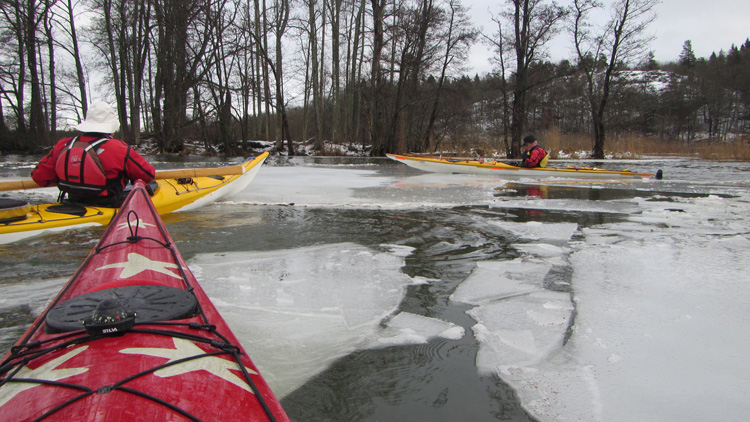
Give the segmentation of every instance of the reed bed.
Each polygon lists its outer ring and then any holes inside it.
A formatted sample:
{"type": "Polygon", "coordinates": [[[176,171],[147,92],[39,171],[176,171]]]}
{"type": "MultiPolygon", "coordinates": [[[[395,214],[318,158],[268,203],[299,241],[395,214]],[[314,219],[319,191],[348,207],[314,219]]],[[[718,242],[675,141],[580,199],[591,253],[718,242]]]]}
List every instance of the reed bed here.
{"type": "MultiPolygon", "coordinates": [[[[727,160],[750,161],[750,137],[745,137],[729,140],[712,140],[708,139],[688,141],[680,140],[666,140],[633,135],[623,135],[618,137],[610,136],[605,139],[605,156],[617,159],[639,158],[659,156],[678,157],[692,157],[713,160],[727,160]]],[[[567,158],[589,158],[594,146],[593,136],[585,134],[564,134],[554,129],[536,134],[540,144],[550,154],[552,159],[567,158]]],[[[504,157],[505,151],[498,141],[492,142],[486,141],[473,148],[459,149],[458,153],[466,156],[473,155],[504,157]]]]}

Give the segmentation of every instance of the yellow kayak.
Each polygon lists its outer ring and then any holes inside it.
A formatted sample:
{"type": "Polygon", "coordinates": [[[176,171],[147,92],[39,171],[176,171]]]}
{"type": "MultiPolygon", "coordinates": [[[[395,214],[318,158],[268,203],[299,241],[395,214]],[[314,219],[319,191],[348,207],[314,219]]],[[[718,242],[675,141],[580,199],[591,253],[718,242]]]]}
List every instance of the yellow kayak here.
{"type": "MultiPolygon", "coordinates": [[[[157,172],[156,188],[151,198],[159,214],[192,210],[234,194],[246,188],[253,179],[268,156],[267,152],[249,159],[240,165],[207,169],[164,171],[157,172]]],[[[44,233],[91,226],[107,226],[119,209],[113,208],[54,203],[31,205],[18,201],[7,200],[0,203],[0,244],[6,244],[44,233]]],[[[28,182],[6,182],[3,190],[32,188],[38,186],[28,186],[28,182]],[[19,186],[10,186],[15,183],[19,186]]]]}
{"type": "MultiPolygon", "coordinates": [[[[639,179],[655,177],[651,174],[638,173],[627,170],[614,171],[597,168],[572,166],[564,168],[552,168],[546,167],[528,168],[516,166],[490,159],[446,158],[435,156],[420,156],[409,154],[404,155],[386,154],[388,158],[402,163],[410,167],[433,173],[454,173],[481,174],[497,176],[545,177],[604,178],[635,178],[639,179]]],[[[654,176],[659,180],[661,172],[654,176]]]]}

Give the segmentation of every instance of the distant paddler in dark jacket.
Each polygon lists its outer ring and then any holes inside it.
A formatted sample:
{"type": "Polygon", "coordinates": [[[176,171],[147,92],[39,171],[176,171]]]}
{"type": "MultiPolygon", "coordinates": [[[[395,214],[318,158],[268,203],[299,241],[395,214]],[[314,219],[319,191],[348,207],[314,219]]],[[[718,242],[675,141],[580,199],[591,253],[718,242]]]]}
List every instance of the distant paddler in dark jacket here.
{"type": "Polygon", "coordinates": [[[539,145],[536,139],[532,134],[524,138],[522,144],[522,161],[520,166],[529,168],[540,167],[546,167],[547,160],[545,159],[548,155],[546,151],[539,145]]]}

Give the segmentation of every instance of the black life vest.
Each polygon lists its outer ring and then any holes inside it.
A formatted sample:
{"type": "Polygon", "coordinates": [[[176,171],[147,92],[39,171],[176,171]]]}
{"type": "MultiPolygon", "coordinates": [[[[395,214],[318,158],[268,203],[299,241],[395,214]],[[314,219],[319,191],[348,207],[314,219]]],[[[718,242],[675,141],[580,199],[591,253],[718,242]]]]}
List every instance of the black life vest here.
{"type": "Polygon", "coordinates": [[[104,138],[91,142],[84,142],[75,137],[70,142],[64,153],[59,156],[56,163],[55,170],[59,180],[58,186],[61,191],[76,197],[96,197],[106,191],[108,187],[106,175],[96,149],[110,138],[104,138]]]}

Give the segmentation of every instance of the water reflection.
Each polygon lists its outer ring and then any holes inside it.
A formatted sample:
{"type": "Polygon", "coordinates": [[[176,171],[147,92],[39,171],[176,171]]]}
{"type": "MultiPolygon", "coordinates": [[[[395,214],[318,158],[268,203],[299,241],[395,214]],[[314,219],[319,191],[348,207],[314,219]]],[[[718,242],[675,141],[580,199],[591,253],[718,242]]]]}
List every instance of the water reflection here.
{"type": "Polygon", "coordinates": [[[475,371],[474,364],[476,345],[466,338],[457,342],[436,340],[418,347],[395,347],[354,353],[338,361],[328,370],[282,400],[282,404],[293,420],[342,422],[347,421],[423,421],[498,420],[531,421],[517,402],[511,389],[494,377],[471,376],[475,371]]]}
{"type": "Polygon", "coordinates": [[[555,181],[553,182],[542,182],[530,183],[509,182],[496,189],[496,197],[525,197],[531,199],[565,199],[595,201],[611,201],[638,198],[668,197],[689,198],[707,197],[711,193],[705,192],[688,192],[672,191],[666,186],[661,185],[651,186],[651,189],[644,189],[642,182],[622,181],[606,181],[602,182],[582,181],[555,181]]]}

